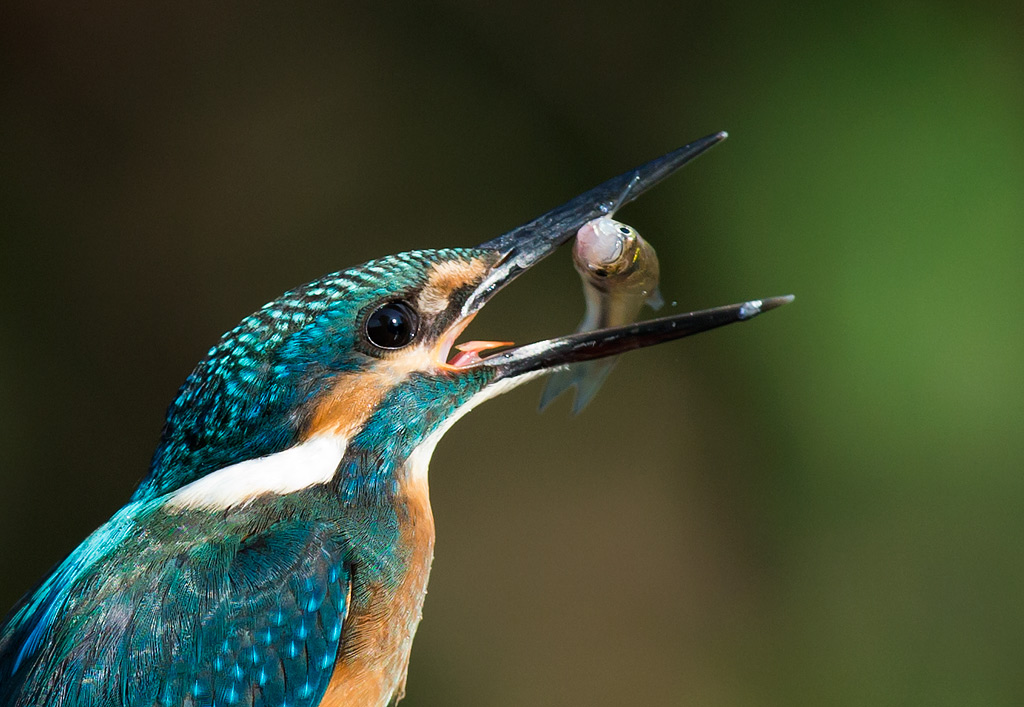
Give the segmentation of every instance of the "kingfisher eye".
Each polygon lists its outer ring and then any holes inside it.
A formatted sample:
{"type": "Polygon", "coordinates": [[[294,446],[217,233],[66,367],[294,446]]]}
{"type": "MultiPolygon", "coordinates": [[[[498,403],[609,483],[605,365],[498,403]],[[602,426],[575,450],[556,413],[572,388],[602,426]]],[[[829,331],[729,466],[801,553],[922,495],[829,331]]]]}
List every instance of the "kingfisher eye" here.
{"type": "Polygon", "coordinates": [[[401,348],[407,345],[415,338],[418,327],[418,316],[414,309],[406,303],[401,301],[393,301],[380,306],[370,314],[366,322],[365,331],[367,339],[376,346],[386,349],[394,349],[401,348]]]}

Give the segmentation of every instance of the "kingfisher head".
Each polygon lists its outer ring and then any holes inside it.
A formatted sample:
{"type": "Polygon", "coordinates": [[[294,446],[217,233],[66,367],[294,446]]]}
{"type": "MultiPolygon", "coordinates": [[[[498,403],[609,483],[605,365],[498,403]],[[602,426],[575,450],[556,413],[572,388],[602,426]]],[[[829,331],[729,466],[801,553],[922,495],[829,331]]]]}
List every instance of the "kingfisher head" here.
{"type": "Polygon", "coordinates": [[[150,472],[135,493],[135,501],[173,493],[188,504],[229,505],[263,493],[286,493],[321,483],[338,483],[342,495],[386,494],[396,488],[403,469],[424,467],[440,435],[462,414],[481,401],[551,369],[685,336],[746,318],[784,302],[785,298],[755,301],[534,343],[493,353],[506,342],[455,342],[466,326],[495,293],[571,237],[584,224],[621,205],[626,185],[630,201],[726,136],[719,132],[617,177],[522,226],[474,248],[413,251],[376,260],[332,274],[291,291],[261,308],[223,336],[186,380],[170,408],[150,472]]]}

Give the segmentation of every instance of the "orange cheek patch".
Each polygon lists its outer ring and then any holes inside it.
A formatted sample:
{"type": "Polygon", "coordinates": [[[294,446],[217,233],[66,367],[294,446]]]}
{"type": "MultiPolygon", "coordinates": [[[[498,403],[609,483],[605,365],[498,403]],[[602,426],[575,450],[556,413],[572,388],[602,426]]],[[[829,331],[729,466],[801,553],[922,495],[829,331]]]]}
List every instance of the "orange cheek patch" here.
{"type": "Polygon", "coordinates": [[[439,363],[436,352],[425,345],[415,345],[391,354],[387,358],[376,361],[371,368],[365,371],[340,375],[335,378],[329,390],[313,402],[313,411],[304,438],[308,439],[321,435],[335,435],[350,436],[362,427],[386,394],[400,384],[403,379],[415,372],[436,370],[439,363]]]}
{"type": "Polygon", "coordinates": [[[364,424],[389,389],[372,371],[368,373],[348,374],[338,377],[327,394],[318,399],[305,436],[307,439],[322,435],[335,435],[349,437],[364,424]]]}

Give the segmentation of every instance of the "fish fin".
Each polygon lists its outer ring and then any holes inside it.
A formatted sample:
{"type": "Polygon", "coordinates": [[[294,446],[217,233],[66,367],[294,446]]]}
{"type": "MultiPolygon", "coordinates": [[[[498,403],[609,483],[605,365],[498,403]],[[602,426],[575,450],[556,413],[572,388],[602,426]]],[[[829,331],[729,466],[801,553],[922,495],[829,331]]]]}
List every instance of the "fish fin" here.
{"type": "Polygon", "coordinates": [[[617,358],[609,358],[577,364],[573,382],[576,386],[576,392],[573,407],[573,414],[578,415],[589,404],[600,388],[616,362],[617,358]]]}
{"type": "Polygon", "coordinates": [[[645,302],[652,310],[657,311],[665,304],[659,288],[656,288],[648,297],[645,302]]]}
{"type": "Polygon", "coordinates": [[[571,387],[576,388],[573,406],[573,414],[577,415],[586,407],[596,394],[604,382],[618,358],[612,358],[593,361],[589,361],[573,364],[566,369],[557,371],[550,376],[543,391],[539,405],[539,410],[543,411],[550,403],[571,387]]]}
{"type": "Polygon", "coordinates": [[[538,408],[541,412],[553,401],[576,383],[574,369],[572,367],[556,371],[548,377],[539,404],[538,408]]]}

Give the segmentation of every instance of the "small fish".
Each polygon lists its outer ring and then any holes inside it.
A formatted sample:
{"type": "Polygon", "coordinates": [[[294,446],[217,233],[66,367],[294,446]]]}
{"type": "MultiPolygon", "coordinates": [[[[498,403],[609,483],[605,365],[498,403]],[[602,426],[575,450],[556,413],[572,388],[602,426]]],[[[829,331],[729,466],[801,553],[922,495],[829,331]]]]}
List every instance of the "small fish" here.
{"type": "MultiPolygon", "coordinates": [[[[586,304],[585,315],[576,332],[584,332],[632,323],[645,303],[657,311],[664,303],[658,290],[659,266],[655,251],[633,228],[606,215],[588,222],[577,231],[573,251],[574,265],[581,278],[586,304]]],[[[573,413],[578,414],[594,396],[615,363],[615,357],[578,363],[555,373],[549,378],[540,402],[541,410],[569,387],[576,386],[573,413]]]]}

